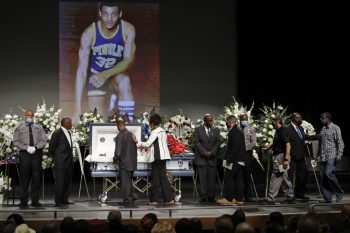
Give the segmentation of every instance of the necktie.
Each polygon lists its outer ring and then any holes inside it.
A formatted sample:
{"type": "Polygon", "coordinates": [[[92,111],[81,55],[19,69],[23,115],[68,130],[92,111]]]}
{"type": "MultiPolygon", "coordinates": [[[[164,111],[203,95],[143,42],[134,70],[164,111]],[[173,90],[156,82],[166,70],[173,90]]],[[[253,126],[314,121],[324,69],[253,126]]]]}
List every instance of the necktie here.
{"type": "Polygon", "coordinates": [[[72,132],[68,131],[70,139],[69,143],[72,148],[72,140],[71,133],[72,132]]]}
{"type": "Polygon", "coordinates": [[[296,127],[296,130],[298,135],[302,140],[303,137],[301,132],[299,128],[300,127],[296,127]]]}
{"type": "Polygon", "coordinates": [[[34,141],[33,137],[32,128],[30,124],[29,127],[29,143],[30,145],[28,146],[34,146],[34,141]]]}
{"type": "Polygon", "coordinates": [[[207,129],[207,135],[209,138],[211,129],[209,126],[207,129]]]}

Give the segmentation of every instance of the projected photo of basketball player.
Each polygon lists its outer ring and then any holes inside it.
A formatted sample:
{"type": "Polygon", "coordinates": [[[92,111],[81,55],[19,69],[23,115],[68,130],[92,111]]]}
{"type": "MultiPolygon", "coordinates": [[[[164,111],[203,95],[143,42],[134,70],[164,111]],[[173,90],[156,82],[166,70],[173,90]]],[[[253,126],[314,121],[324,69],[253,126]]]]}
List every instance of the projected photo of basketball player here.
{"type": "MultiPolygon", "coordinates": [[[[79,40],[79,45],[77,53],[77,60],[75,72],[71,69],[69,69],[70,76],[74,76],[73,81],[73,98],[68,98],[65,94],[72,85],[68,87],[64,83],[65,77],[61,72],[60,79],[60,102],[64,105],[69,106],[67,111],[71,112],[74,121],[78,121],[80,115],[86,111],[95,109],[104,116],[105,121],[112,111],[117,111],[126,113],[132,121],[136,105],[138,105],[140,111],[147,109],[152,105],[159,106],[159,77],[153,77],[151,72],[149,76],[147,72],[159,69],[159,60],[157,59],[152,63],[142,61],[144,56],[142,53],[136,64],[136,30],[134,25],[124,18],[124,12],[123,8],[120,4],[113,2],[102,2],[98,4],[98,17],[82,30],[79,40]],[[145,86],[149,86],[148,82],[152,83],[158,94],[148,93],[144,93],[145,86]],[[151,97],[145,98],[145,95],[150,95],[151,97]],[[134,96],[138,97],[139,104],[134,96]]],[[[65,28],[66,20],[63,20],[60,29],[60,33],[71,30],[65,28]]],[[[69,8],[74,10],[77,3],[73,6],[68,3],[62,3],[65,9],[69,8]]],[[[66,55],[71,56],[73,55],[65,52],[65,47],[60,44],[60,50],[66,55]]],[[[60,64],[60,71],[67,72],[67,67],[60,64]]],[[[150,46],[140,40],[140,48],[150,46]]],[[[143,37],[149,36],[142,32],[143,37]]],[[[67,18],[64,13],[62,13],[63,18],[67,18]]],[[[159,72],[153,73],[158,76],[159,72]]],[[[68,41],[63,40],[63,44],[68,41]]],[[[61,60],[65,64],[67,61],[61,60]]]]}

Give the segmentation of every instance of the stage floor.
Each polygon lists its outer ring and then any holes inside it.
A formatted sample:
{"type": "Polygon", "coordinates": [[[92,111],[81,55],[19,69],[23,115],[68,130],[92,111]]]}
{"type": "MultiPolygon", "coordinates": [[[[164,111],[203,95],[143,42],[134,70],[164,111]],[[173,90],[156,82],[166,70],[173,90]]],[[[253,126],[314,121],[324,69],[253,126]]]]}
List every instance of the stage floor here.
{"type": "MultiPolygon", "coordinates": [[[[83,186],[82,189],[80,199],[78,195],[79,183],[74,185],[74,188],[70,200],[75,203],[65,208],[55,208],[53,198],[54,190],[52,185],[45,185],[45,197],[40,199],[43,207],[37,208],[30,207],[26,209],[21,209],[17,206],[19,199],[4,201],[3,205],[0,209],[0,220],[6,219],[9,214],[14,213],[21,213],[26,220],[49,220],[55,219],[59,220],[67,216],[71,216],[76,219],[106,219],[108,212],[116,209],[121,211],[123,219],[137,219],[141,218],[147,213],[155,213],[160,218],[180,218],[185,217],[190,218],[194,217],[205,218],[214,218],[226,214],[233,214],[236,209],[241,208],[245,211],[247,217],[252,216],[266,216],[275,211],[279,211],[286,215],[298,215],[306,213],[311,210],[321,213],[339,213],[343,204],[350,204],[350,194],[345,194],[343,199],[340,203],[326,204],[320,204],[318,201],[323,199],[319,193],[309,193],[310,201],[306,202],[301,200],[297,200],[296,204],[288,204],[278,203],[284,201],[283,197],[276,198],[277,204],[273,206],[264,204],[264,197],[255,198],[253,202],[247,202],[240,206],[222,206],[215,204],[199,204],[196,197],[194,197],[193,192],[189,190],[182,192],[182,196],[179,202],[171,206],[162,205],[154,206],[149,206],[145,204],[148,202],[147,193],[139,193],[139,198],[135,203],[135,207],[123,207],[119,192],[114,189],[108,193],[109,197],[105,204],[101,204],[97,199],[98,192],[102,190],[100,185],[96,186],[96,195],[93,194],[93,189],[89,187],[91,194],[89,199],[83,186]]],[[[192,189],[190,181],[183,186],[192,189]]]]}

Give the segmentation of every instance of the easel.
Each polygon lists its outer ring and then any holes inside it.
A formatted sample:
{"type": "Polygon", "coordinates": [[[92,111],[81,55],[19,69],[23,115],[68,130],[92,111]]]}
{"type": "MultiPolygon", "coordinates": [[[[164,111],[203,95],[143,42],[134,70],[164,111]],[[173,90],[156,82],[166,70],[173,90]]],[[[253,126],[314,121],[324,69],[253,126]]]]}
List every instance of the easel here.
{"type": "MultiPolygon", "coordinates": [[[[87,183],[85,174],[84,169],[85,160],[88,149],[89,151],[88,147],[85,146],[83,156],[81,156],[80,148],[77,142],[76,145],[79,158],[80,159],[83,161],[79,161],[81,169],[81,174],[79,188],[78,200],[80,200],[82,184],[82,180],[84,179],[85,186],[88,197],[89,200],[90,198],[90,196],[87,183]]],[[[95,192],[95,180],[93,177],[94,189],[94,194],[95,192]]]]}

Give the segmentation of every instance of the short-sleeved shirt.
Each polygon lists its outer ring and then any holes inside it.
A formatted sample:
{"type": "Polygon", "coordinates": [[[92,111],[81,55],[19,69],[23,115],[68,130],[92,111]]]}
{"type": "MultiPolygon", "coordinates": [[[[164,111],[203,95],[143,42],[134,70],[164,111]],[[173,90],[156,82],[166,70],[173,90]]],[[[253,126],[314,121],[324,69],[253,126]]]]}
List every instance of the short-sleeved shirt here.
{"type": "Polygon", "coordinates": [[[273,155],[282,154],[280,153],[285,153],[286,149],[286,144],[289,143],[289,139],[285,128],[283,127],[281,127],[276,130],[273,140],[273,145],[272,147],[273,151],[273,155]]]}

